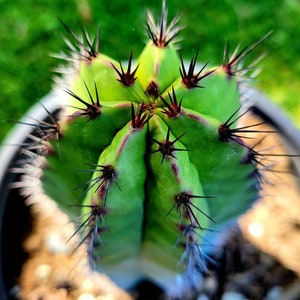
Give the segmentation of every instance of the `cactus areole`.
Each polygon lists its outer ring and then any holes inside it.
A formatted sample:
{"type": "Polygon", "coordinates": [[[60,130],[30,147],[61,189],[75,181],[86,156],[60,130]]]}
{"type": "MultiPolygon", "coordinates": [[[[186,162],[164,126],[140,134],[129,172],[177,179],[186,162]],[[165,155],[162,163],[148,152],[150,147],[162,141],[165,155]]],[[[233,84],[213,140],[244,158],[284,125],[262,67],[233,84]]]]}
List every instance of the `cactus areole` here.
{"type": "Polygon", "coordinates": [[[34,152],[35,160],[30,154],[28,161],[42,160],[42,173],[40,181],[43,192],[54,200],[77,226],[74,235],[80,236],[81,242],[77,246],[85,244],[91,268],[109,275],[116,283],[128,288],[140,278],[146,277],[163,286],[169,295],[183,298],[200,288],[202,275],[207,271],[206,264],[208,249],[214,246],[208,237],[219,234],[221,227],[247,210],[256,198],[259,185],[256,172],[257,158],[253,150],[247,146],[246,135],[259,131],[256,125],[244,127],[238,123],[245,112],[240,101],[239,84],[249,70],[240,66],[245,57],[262,39],[255,44],[236,52],[227,59],[227,51],[222,65],[211,67],[197,64],[198,50],[189,63],[185,63],[174,46],[179,28],[177,17],[168,26],[165,5],[163,5],[162,16],[157,24],[148,12],[147,31],[149,41],[140,55],[135,60],[129,50],[129,64],[120,63],[98,51],[99,35],[92,41],[84,30],[82,38],[78,37],[64,24],[71,37],[66,42],[72,55],[61,56],[71,62],[67,74],[63,76],[64,96],[61,100],[62,109],[57,120],[50,117],[49,123],[41,122],[40,127],[42,134],[34,139],[28,153],[34,152]]]}

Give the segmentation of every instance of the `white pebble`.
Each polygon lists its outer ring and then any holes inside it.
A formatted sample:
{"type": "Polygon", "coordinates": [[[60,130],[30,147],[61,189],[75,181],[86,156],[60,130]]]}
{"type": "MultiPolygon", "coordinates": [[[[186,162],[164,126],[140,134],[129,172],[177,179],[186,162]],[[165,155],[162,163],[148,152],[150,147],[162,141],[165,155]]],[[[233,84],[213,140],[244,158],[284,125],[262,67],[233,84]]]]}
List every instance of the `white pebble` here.
{"type": "Polygon", "coordinates": [[[48,264],[41,264],[35,269],[34,273],[36,278],[40,283],[44,283],[48,279],[52,269],[50,265],[48,264]]]}
{"type": "Polygon", "coordinates": [[[264,232],[264,228],[263,228],[262,224],[254,222],[254,223],[249,224],[248,229],[250,234],[255,237],[260,237],[262,236],[264,232]]]}
{"type": "Polygon", "coordinates": [[[96,300],[96,299],[92,294],[84,293],[86,294],[82,294],[76,299],[79,300],[96,300]]]}
{"type": "Polygon", "coordinates": [[[70,252],[70,248],[68,246],[66,242],[58,232],[50,232],[46,237],[45,242],[47,247],[50,252],[54,254],[59,253],[68,253],[70,252]]]}
{"type": "Polygon", "coordinates": [[[86,292],[91,291],[92,291],[94,287],[94,283],[93,281],[89,279],[85,279],[82,283],[81,285],[81,289],[86,292]]]}

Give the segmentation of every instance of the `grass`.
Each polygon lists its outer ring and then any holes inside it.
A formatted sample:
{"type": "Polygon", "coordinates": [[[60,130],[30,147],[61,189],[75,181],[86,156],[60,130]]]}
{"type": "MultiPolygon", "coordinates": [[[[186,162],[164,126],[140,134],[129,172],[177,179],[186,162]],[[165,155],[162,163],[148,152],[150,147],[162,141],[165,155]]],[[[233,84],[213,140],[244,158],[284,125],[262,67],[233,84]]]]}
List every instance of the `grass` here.
{"type": "MultiPolygon", "coordinates": [[[[58,19],[62,20],[76,32],[80,32],[81,25],[85,26],[91,34],[96,32],[98,25],[101,25],[101,38],[100,51],[110,55],[119,60],[128,59],[131,49],[136,57],[144,45],[145,4],[143,0],[126,1],[122,0],[99,1],[77,0],[72,1],[60,0],[20,0],[10,1],[0,0],[0,70],[1,75],[0,86],[0,142],[15,123],[30,107],[51,90],[52,84],[52,70],[62,63],[48,54],[60,52],[64,44],[61,37],[65,32],[58,19]]],[[[300,3],[296,0],[250,0],[246,1],[240,0],[167,0],[170,17],[179,12],[182,24],[186,26],[180,35],[184,39],[180,44],[183,57],[190,59],[199,47],[199,61],[214,63],[221,63],[225,43],[229,41],[233,48],[241,41],[243,46],[257,40],[271,30],[272,34],[259,48],[254,54],[266,53],[266,57],[261,64],[263,70],[255,83],[260,89],[282,107],[300,129],[300,121],[296,118],[300,113],[300,106],[298,102],[298,93],[300,89],[300,27],[296,25],[300,17],[300,3]]],[[[147,7],[159,14],[162,0],[147,0],[147,7]]]]}

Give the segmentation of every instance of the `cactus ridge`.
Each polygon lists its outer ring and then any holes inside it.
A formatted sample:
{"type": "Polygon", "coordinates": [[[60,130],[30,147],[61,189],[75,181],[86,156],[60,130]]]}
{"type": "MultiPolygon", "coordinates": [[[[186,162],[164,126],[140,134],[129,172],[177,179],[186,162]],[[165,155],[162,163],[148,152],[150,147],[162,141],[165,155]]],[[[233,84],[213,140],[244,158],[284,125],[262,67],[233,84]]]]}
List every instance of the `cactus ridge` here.
{"type": "MultiPolygon", "coordinates": [[[[127,66],[99,52],[99,29],[93,41],[84,29],[82,38],[76,35],[68,26],[61,22],[73,40],[65,39],[67,49],[71,56],[59,55],[71,63],[69,75],[63,75],[65,96],[58,119],[49,113],[49,120],[27,125],[33,126],[35,133],[29,136],[30,145],[26,145],[27,165],[38,166],[43,169],[43,175],[37,176],[43,192],[55,200],[77,226],[67,243],[79,234],[82,239],[73,251],[85,244],[90,266],[106,273],[114,278],[116,266],[127,260],[134,261],[126,287],[142,276],[148,276],[163,285],[169,295],[175,294],[179,298],[193,293],[200,288],[201,277],[208,272],[206,262],[210,260],[208,253],[213,245],[207,237],[208,233],[217,234],[223,226],[249,208],[257,197],[262,178],[261,170],[269,168],[269,164],[263,162],[274,154],[258,152],[246,143],[252,133],[265,135],[279,131],[259,129],[263,123],[248,125],[239,125],[243,116],[250,112],[241,103],[239,86],[244,77],[254,66],[242,67],[243,61],[269,34],[254,44],[235,51],[228,61],[229,48],[226,44],[222,66],[208,68],[208,63],[198,68],[199,48],[187,66],[174,47],[177,35],[181,28],[176,17],[167,25],[167,13],[164,0],[162,13],[158,25],[149,11],[146,32],[150,40],[135,62],[131,51],[127,66]],[[174,293],[174,282],[170,283],[169,277],[176,278],[176,274],[180,274],[174,293]],[[160,270],[165,270],[167,279],[160,277],[160,270]],[[88,165],[90,169],[83,169],[82,165],[88,165]]],[[[27,188],[25,180],[16,187],[27,188]]],[[[128,271],[118,269],[119,274],[128,271]]]]}

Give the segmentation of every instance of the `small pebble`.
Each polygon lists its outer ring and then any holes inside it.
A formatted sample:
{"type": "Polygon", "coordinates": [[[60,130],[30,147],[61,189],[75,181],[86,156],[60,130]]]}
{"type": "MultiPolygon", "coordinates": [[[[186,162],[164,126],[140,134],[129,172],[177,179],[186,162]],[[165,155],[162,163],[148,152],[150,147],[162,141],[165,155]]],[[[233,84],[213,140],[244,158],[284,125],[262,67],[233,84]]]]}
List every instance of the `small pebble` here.
{"type": "Polygon", "coordinates": [[[228,291],[224,293],[221,299],[222,300],[248,300],[248,298],[247,298],[243,295],[236,292],[235,292],[228,291]]]}
{"type": "Polygon", "coordinates": [[[250,223],[248,227],[249,232],[252,236],[257,237],[257,238],[262,236],[264,233],[264,229],[262,225],[262,224],[255,222],[251,223],[250,223]]]}
{"type": "Polygon", "coordinates": [[[48,279],[51,272],[52,268],[49,264],[41,264],[36,268],[34,273],[37,280],[40,284],[41,284],[45,283],[48,279]]]}
{"type": "Polygon", "coordinates": [[[197,300],[209,300],[208,296],[204,294],[200,295],[197,297],[197,300]]]}
{"type": "Polygon", "coordinates": [[[208,277],[205,282],[205,287],[206,291],[207,291],[212,294],[212,293],[216,292],[216,291],[218,287],[218,283],[216,279],[217,278],[212,277],[208,277]]]}
{"type": "Polygon", "coordinates": [[[94,283],[93,281],[89,279],[85,279],[81,284],[81,290],[85,291],[86,292],[91,292],[94,288],[94,283]]]}
{"type": "Polygon", "coordinates": [[[45,244],[46,242],[47,249],[53,254],[64,253],[68,254],[71,250],[68,246],[65,239],[64,241],[62,237],[58,232],[50,232],[46,237],[45,244]]]}
{"type": "Polygon", "coordinates": [[[278,286],[276,286],[269,290],[269,291],[265,299],[266,300],[275,300],[282,299],[281,296],[282,298],[283,291],[282,287],[278,286]]]}

